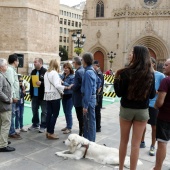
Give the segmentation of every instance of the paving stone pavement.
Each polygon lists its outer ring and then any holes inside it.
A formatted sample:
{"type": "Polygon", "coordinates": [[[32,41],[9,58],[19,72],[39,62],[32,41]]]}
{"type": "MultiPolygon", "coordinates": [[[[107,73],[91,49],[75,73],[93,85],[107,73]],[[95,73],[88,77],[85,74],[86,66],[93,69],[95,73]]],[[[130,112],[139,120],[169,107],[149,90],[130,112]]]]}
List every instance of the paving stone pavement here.
{"type": "MultiPolygon", "coordinates": [[[[61,138],[58,140],[50,140],[46,139],[45,134],[37,131],[22,132],[21,134],[23,138],[22,140],[14,140],[10,139],[12,146],[16,148],[16,152],[6,153],[0,153],[0,170],[113,170],[118,168],[116,166],[108,165],[104,165],[97,163],[92,160],[85,159],[77,160],[73,160],[69,159],[65,160],[62,158],[55,155],[55,152],[67,149],[63,142],[68,136],[64,134],[59,130],[65,127],[65,117],[59,117],[56,124],[55,131],[59,136],[61,138]]],[[[113,104],[106,106],[105,109],[102,109],[102,115],[101,126],[102,124],[101,132],[96,134],[96,142],[101,145],[105,144],[110,147],[119,148],[119,139],[120,135],[119,130],[119,103],[113,103],[113,104]]],[[[154,166],[155,156],[149,156],[148,153],[150,145],[151,137],[151,129],[149,125],[147,125],[146,140],[145,139],[146,144],[146,148],[140,150],[140,159],[143,163],[143,165],[137,167],[137,170],[149,170],[154,166]]],[[[168,145],[168,150],[165,162],[162,170],[170,170],[170,150],[168,145]]],[[[73,114],[73,128],[72,133],[78,133],[78,124],[77,119],[75,114],[73,114]]],[[[130,152],[130,148],[128,148],[128,156],[130,152]]],[[[128,146],[130,147],[130,141],[128,146]]]]}

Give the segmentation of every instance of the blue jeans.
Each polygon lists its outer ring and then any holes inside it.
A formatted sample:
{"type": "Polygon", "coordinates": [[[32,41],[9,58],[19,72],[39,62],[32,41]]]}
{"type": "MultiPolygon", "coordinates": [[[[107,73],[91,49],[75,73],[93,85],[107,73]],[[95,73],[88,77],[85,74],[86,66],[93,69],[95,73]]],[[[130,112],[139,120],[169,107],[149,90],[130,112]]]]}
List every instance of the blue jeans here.
{"type": "Polygon", "coordinates": [[[96,124],[95,111],[96,99],[95,95],[93,95],[90,100],[89,102],[88,111],[86,114],[85,116],[84,114],[84,131],[83,136],[87,139],[91,141],[95,142],[96,134],[96,124]]]}
{"type": "Polygon", "coordinates": [[[60,99],[55,100],[47,101],[47,132],[51,134],[55,133],[54,132],[54,128],[55,128],[56,121],[58,117],[60,109],[60,99]]]}
{"type": "Polygon", "coordinates": [[[72,121],[72,108],[73,106],[72,97],[68,98],[63,98],[62,101],[63,109],[65,114],[66,122],[67,126],[65,126],[69,129],[72,129],[73,122],[72,121]]]}
{"type": "Polygon", "coordinates": [[[11,115],[12,113],[11,118],[11,123],[9,133],[9,135],[12,135],[16,133],[15,131],[14,122],[15,115],[16,107],[16,103],[13,103],[12,106],[12,111],[11,115]]]}
{"type": "Polygon", "coordinates": [[[16,107],[15,116],[16,114],[15,119],[15,128],[18,129],[20,128],[21,130],[23,127],[23,118],[24,108],[24,104],[16,104],[16,107]]]}
{"type": "Polygon", "coordinates": [[[39,124],[41,128],[46,128],[46,123],[47,107],[47,102],[44,100],[39,100],[38,97],[32,97],[32,113],[33,111],[32,126],[35,127],[39,127],[39,124]],[[42,109],[41,116],[41,123],[40,125],[39,114],[39,108],[41,105],[41,111],[42,109]]]}

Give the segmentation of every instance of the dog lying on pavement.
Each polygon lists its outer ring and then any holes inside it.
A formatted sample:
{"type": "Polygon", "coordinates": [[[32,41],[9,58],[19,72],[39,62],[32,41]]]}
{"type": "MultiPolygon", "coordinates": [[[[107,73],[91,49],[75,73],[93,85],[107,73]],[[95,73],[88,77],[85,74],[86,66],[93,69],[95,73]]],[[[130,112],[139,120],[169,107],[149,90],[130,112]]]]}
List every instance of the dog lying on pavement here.
{"type": "MultiPolygon", "coordinates": [[[[66,140],[65,139],[65,144],[68,148],[68,150],[57,152],[55,154],[65,159],[69,158],[78,160],[82,158],[86,158],[94,160],[96,162],[103,164],[107,164],[118,165],[119,163],[119,150],[115,148],[112,148],[97,144],[94,142],[92,142],[76,134],[70,134],[66,140]]],[[[126,168],[130,168],[130,157],[126,156],[124,165],[126,168]]],[[[139,159],[138,161],[138,165],[142,165],[143,164],[139,159]]]]}

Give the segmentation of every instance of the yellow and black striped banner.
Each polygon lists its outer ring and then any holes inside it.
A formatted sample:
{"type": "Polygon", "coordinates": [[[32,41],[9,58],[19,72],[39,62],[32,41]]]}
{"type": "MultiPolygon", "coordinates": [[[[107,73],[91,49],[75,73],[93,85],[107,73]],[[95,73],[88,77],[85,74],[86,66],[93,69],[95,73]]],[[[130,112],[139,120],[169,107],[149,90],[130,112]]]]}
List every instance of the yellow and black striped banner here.
{"type": "Polygon", "coordinates": [[[108,75],[104,74],[104,80],[109,83],[114,83],[114,76],[112,75],[108,75]]]}
{"type": "Polygon", "coordinates": [[[26,96],[24,98],[25,101],[31,101],[31,99],[30,94],[26,94],[26,96]]]}
{"type": "Polygon", "coordinates": [[[103,87],[104,91],[103,89],[104,93],[103,91],[103,96],[108,97],[115,98],[116,97],[116,93],[114,91],[114,86],[113,88],[114,80],[115,76],[111,75],[108,75],[104,74],[104,89],[103,87]]]}
{"type": "Polygon", "coordinates": [[[23,75],[23,80],[28,81],[26,82],[30,82],[31,76],[23,75]]]}
{"type": "Polygon", "coordinates": [[[116,97],[116,93],[115,92],[111,92],[105,93],[104,91],[103,96],[108,97],[116,98],[114,97],[116,97]]]}

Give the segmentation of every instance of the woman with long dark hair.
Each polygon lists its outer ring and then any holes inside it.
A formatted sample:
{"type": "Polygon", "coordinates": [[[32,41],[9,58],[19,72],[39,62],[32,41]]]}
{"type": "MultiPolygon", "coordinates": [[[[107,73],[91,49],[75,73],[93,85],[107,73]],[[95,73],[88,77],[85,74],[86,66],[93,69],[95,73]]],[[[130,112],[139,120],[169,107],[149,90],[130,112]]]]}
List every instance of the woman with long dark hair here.
{"type": "Polygon", "coordinates": [[[149,100],[155,96],[155,80],[152,68],[151,67],[151,63],[148,49],[143,46],[135,46],[132,51],[133,55],[128,67],[118,70],[115,76],[115,80],[114,85],[115,91],[118,97],[121,97],[120,116],[120,131],[121,135],[120,135],[119,158],[119,170],[123,170],[124,163],[127,150],[127,146],[129,139],[130,130],[132,129],[131,151],[130,158],[130,170],[136,170],[139,153],[140,144],[142,136],[144,130],[149,117],[148,109],[149,105],[149,100]]]}

